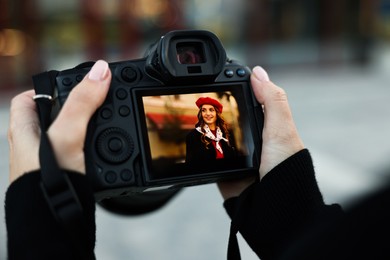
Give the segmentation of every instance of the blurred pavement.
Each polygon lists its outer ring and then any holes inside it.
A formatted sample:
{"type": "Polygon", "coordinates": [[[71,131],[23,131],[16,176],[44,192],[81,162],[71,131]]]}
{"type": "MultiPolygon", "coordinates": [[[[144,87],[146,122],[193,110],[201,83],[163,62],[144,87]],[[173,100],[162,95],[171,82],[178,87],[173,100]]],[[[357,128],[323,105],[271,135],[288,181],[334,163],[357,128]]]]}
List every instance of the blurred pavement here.
{"type": "MultiPolygon", "coordinates": [[[[327,203],[338,202],[346,206],[355,199],[374,188],[390,176],[390,142],[390,51],[386,49],[376,53],[377,60],[372,66],[364,68],[348,66],[338,66],[322,68],[294,68],[290,70],[278,70],[268,71],[272,80],[287,91],[297,126],[302,138],[312,154],[320,187],[327,203]]],[[[204,185],[186,189],[162,209],[151,214],[139,217],[125,217],[114,215],[98,208],[97,215],[97,236],[96,253],[97,259],[157,259],[161,260],[183,259],[187,260],[210,259],[226,259],[228,236],[230,222],[222,207],[222,199],[215,185],[204,185]]],[[[9,99],[2,97],[0,107],[0,191],[0,200],[4,202],[4,194],[8,185],[8,144],[6,139],[9,99]]],[[[4,220],[4,208],[0,207],[0,259],[6,259],[6,238],[4,220]]],[[[240,246],[243,259],[258,259],[241,239],[240,246]]]]}

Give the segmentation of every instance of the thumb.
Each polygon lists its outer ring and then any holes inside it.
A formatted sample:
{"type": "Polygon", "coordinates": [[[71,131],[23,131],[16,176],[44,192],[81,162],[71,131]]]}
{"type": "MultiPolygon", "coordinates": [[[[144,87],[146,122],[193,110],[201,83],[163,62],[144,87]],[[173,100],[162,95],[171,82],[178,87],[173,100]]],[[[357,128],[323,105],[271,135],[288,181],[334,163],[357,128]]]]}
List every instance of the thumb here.
{"type": "Polygon", "coordinates": [[[257,100],[260,103],[267,109],[273,112],[286,112],[290,113],[290,111],[288,103],[287,96],[284,90],[273,83],[269,79],[267,72],[260,66],[256,66],[253,71],[251,78],[251,82],[254,93],[257,100]]]}
{"type": "MultiPolygon", "coordinates": [[[[265,118],[264,122],[265,126],[263,132],[268,133],[268,131],[282,130],[288,125],[294,125],[291,111],[289,105],[286,92],[281,88],[277,86],[272,82],[269,79],[267,72],[261,67],[258,66],[253,69],[253,72],[251,78],[251,82],[254,94],[258,102],[263,105],[264,109],[264,114],[265,118]]],[[[282,131],[287,133],[289,131],[282,131]]]]}
{"type": "Polygon", "coordinates": [[[304,147],[296,128],[288,101],[286,92],[281,88],[277,86],[269,80],[267,73],[261,67],[257,66],[253,70],[251,77],[251,84],[257,101],[263,105],[264,109],[264,114],[263,143],[260,170],[260,179],[274,167],[287,158],[300,150],[304,147]]]}
{"type": "Polygon", "coordinates": [[[106,97],[109,87],[111,79],[111,72],[107,62],[100,60],[93,65],[90,71],[78,85],[72,89],[65,103],[57,117],[50,127],[48,133],[50,139],[58,161],[59,165],[64,168],[85,172],[83,149],[88,123],[96,109],[102,104],[106,97]]]}
{"type": "Polygon", "coordinates": [[[111,78],[111,74],[107,62],[100,60],[93,65],[90,71],[85,77],[70,93],[66,101],[59,114],[55,123],[65,126],[69,124],[76,126],[75,119],[84,123],[80,125],[86,125],[95,111],[103,102],[106,96],[111,78]]]}

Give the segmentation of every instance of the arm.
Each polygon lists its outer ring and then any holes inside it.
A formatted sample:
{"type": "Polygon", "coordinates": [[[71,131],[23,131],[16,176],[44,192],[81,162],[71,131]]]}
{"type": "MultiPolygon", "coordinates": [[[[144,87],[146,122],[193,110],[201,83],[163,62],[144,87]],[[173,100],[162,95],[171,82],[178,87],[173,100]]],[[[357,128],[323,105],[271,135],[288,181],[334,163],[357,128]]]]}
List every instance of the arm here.
{"type": "MultiPolygon", "coordinates": [[[[63,228],[54,218],[50,210],[39,186],[41,180],[39,171],[35,171],[26,174],[14,181],[9,187],[6,194],[5,204],[6,222],[8,241],[8,255],[9,259],[79,259],[75,253],[73,241],[67,235],[63,228]]],[[[75,189],[83,209],[84,217],[84,229],[75,235],[83,238],[86,255],[86,259],[94,259],[95,233],[95,203],[92,190],[85,176],[79,173],[73,172],[67,172],[68,175],[75,189]]]]}
{"type": "MultiPolygon", "coordinates": [[[[273,168],[281,162],[304,148],[304,144],[300,138],[293,119],[289,106],[286,93],[283,89],[277,86],[270,81],[267,73],[260,67],[255,67],[251,76],[251,83],[253,91],[258,102],[264,106],[264,128],[262,134],[263,139],[262,147],[261,160],[259,172],[259,178],[260,180],[273,168]]],[[[218,187],[224,199],[225,200],[234,197],[239,196],[249,185],[253,183],[253,177],[238,181],[218,183],[218,187]]]]}
{"type": "Polygon", "coordinates": [[[186,137],[186,160],[185,160],[187,164],[192,164],[192,163],[194,159],[194,152],[193,135],[193,131],[192,131],[188,133],[186,137]]]}
{"type": "Polygon", "coordinates": [[[255,183],[245,190],[239,197],[231,198],[225,201],[224,205],[235,226],[245,239],[250,246],[261,259],[274,259],[299,237],[305,228],[325,214],[334,216],[342,214],[340,208],[336,206],[329,206],[325,205],[316,181],[310,155],[308,150],[304,149],[291,156],[271,170],[260,182],[255,183]]]}
{"type": "MultiPolygon", "coordinates": [[[[266,72],[261,67],[254,67],[251,79],[251,84],[257,100],[264,108],[264,128],[262,134],[263,139],[261,161],[258,178],[255,182],[251,180],[242,180],[238,182],[219,183],[218,186],[225,200],[224,204],[232,220],[231,241],[236,232],[240,232],[251,247],[261,259],[274,259],[286,247],[292,242],[299,231],[311,221],[315,219],[324,212],[328,212],[329,207],[336,215],[341,213],[340,207],[327,206],[324,203],[316,181],[313,166],[309,152],[305,148],[294,123],[285,91],[271,82],[266,72]]],[[[229,243],[229,247],[234,248],[234,243],[229,243]]]]}

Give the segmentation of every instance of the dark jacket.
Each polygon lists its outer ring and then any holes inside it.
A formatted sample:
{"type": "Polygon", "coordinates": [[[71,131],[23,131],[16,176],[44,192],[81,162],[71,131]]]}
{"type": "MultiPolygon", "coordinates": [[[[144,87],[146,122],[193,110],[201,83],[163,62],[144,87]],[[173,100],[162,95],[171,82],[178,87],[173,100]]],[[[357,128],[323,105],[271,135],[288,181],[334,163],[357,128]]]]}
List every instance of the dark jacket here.
{"type": "Polygon", "coordinates": [[[224,157],[225,158],[216,160],[216,150],[214,146],[211,142],[212,140],[206,137],[210,142],[206,148],[201,139],[202,134],[195,129],[191,130],[186,137],[186,163],[191,167],[198,168],[206,168],[208,169],[214,166],[218,167],[219,166],[230,163],[236,156],[235,148],[225,141],[221,139],[219,143],[223,151],[224,157]]]}

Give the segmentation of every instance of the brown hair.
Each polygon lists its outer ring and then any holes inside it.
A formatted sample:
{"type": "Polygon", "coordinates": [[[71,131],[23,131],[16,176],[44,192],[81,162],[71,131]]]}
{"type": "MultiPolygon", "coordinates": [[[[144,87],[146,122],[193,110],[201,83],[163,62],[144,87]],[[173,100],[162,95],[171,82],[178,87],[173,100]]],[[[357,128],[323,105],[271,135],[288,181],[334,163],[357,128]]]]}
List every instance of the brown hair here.
{"type": "MultiPolygon", "coordinates": [[[[217,117],[216,124],[221,130],[223,134],[224,137],[229,140],[229,136],[228,125],[223,117],[221,111],[220,113],[219,109],[214,106],[213,107],[215,108],[217,117]]],[[[195,126],[196,127],[200,127],[203,133],[201,137],[201,140],[204,144],[207,150],[208,149],[207,147],[210,142],[210,141],[207,140],[205,134],[204,127],[206,124],[203,119],[202,114],[202,105],[199,109],[199,110],[197,115],[198,121],[195,126]]]]}

